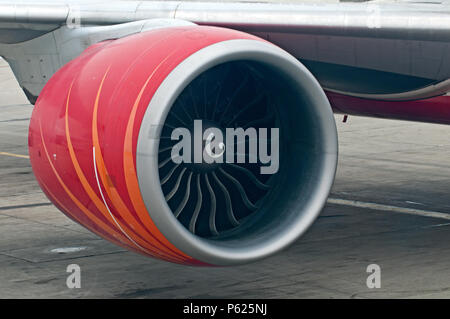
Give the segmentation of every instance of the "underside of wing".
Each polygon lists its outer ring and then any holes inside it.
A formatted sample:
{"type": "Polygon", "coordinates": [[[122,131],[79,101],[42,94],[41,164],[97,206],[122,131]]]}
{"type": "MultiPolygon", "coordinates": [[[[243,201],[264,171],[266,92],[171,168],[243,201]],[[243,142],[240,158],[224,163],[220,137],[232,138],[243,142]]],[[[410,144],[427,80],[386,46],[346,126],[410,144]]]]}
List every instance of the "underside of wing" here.
{"type": "MultiPolygon", "coordinates": [[[[335,92],[367,98],[390,100],[420,99],[449,92],[450,64],[446,62],[450,53],[450,8],[444,2],[428,2],[414,3],[410,1],[347,3],[328,1],[316,2],[285,1],[279,2],[240,2],[232,1],[212,2],[182,1],[116,1],[112,2],[60,1],[50,3],[32,2],[9,3],[0,1],[0,53],[12,64],[24,64],[14,57],[21,47],[39,38],[62,28],[80,29],[97,26],[112,26],[155,19],[169,19],[186,21],[201,25],[217,26],[235,29],[256,35],[283,48],[305,64],[325,88],[335,92]]],[[[50,61],[52,72],[77,55],[58,59],[58,63],[50,61]]],[[[27,88],[35,96],[42,87],[41,83],[34,88],[27,88]]],[[[67,40],[54,35],[54,42],[63,42],[67,40]]],[[[38,56],[45,64],[47,51],[38,56]]],[[[16,74],[20,80],[23,76],[19,70],[16,74]]],[[[93,41],[84,41],[90,45],[93,41]]]]}

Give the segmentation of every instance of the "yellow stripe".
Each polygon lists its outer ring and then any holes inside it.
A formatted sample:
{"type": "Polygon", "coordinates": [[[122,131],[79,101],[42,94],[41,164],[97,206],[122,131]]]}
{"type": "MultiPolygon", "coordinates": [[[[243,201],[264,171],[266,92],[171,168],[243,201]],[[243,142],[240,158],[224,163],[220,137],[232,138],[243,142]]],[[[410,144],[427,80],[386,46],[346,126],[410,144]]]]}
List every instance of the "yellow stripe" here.
{"type": "Polygon", "coordinates": [[[0,155],[8,156],[13,157],[20,158],[24,158],[29,159],[29,156],[25,155],[14,154],[12,153],[4,152],[0,152],[0,155]]]}

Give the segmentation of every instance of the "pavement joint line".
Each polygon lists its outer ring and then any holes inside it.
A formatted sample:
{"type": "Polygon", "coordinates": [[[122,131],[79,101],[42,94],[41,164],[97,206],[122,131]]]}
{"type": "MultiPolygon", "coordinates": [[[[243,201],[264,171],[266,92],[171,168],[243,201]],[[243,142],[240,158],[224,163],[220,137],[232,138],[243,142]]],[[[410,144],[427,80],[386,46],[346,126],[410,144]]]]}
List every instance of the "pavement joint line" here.
{"type": "Polygon", "coordinates": [[[350,200],[334,198],[329,198],[327,201],[328,204],[333,204],[346,206],[350,206],[359,208],[363,208],[380,211],[386,211],[426,217],[450,220],[450,214],[446,213],[417,209],[402,207],[380,204],[375,203],[358,201],[354,200],[350,200]]]}
{"type": "Polygon", "coordinates": [[[68,256],[65,258],[49,259],[45,259],[36,261],[32,261],[24,258],[18,257],[17,257],[12,254],[11,255],[7,252],[0,253],[1,254],[6,256],[9,257],[15,258],[26,261],[33,264],[43,264],[48,263],[61,262],[69,260],[81,259],[88,258],[105,256],[117,254],[129,253],[129,251],[125,250],[118,250],[116,251],[107,252],[101,253],[96,253],[94,252],[86,255],[76,256],[68,256]]]}
{"type": "Polygon", "coordinates": [[[33,262],[30,261],[20,257],[14,256],[9,255],[3,252],[0,252],[0,256],[6,256],[6,257],[22,261],[28,263],[32,264],[33,262]]]}
{"type": "Polygon", "coordinates": [[[48,202],[43,202],[45,203],[40,203],[26,204],[20,205],[6,206],[0,207],[0,211],[10,210],[24,208],[36,207],[43,206],[48,206],[53,205],[52,203],[48,202]]]}
{"type": "Polygon", "coordinates": [[[23,155],[11,153],[5,152],[0,152],[0,155],[13,157],[20,158],[24,158],[28,159],[31,158],[27,155],[23,155]]]}
{"type": "Polygon", "coordinates": [[[12,122],[27,121],[31,119],[29,118],[17,118],[17,119],[1,120],[0,123],[8,123],[12,122]]]}
{"type": "MultiPolygon", "coordinates": [[[[54,228],[63,229],[67,231],[74,232],[87,235],[93,235],[93,233],[84,228],[80,230],[78,230],[64,226],[56,225],[51,223],[43,222],[33,219],[25,218],[1,212],[0,211],[0,216],[2,216],[16,219],[29,222],[34,223],[45,226],[53,227],[54,228]]],[[[99,237],[98,238],[94,238],[91,240],[101,240],[103,239],[99,237]]],[[[96,235],[94,234],[94,236],[98,236],[96,235]]],[[[1,255],[1,250],[0,253],[1,255]]]]}
{"type": "Polygon", "coordinates": [[[0,108],[11,108],[22,107],[29,106],[33,107],[33,105],[28,103],[28,104],[23,103],[21,104],[12,104],[4,105],[0,106],[0,108]]]}
{"type": "MultiPolygon", "coordinates": [[[[56,225],[50,222],[43,222],[35,219],[12,215],[4,212],[0,211],[0,216],[8,217],[18,219],[22,221],[25,221],[45,226],[52,227],[78,233],[86,235],[93,235],[97,237],[91,240],[100,240],[102,239],[85,228],[81,227],[81,230],[74,229],[63,225],[56,225]]],[[[54,204],[50,204],[48,206],[52,205],[54,204]]],[[[1,255],[1,250],[0,253],[1,255]]]]}

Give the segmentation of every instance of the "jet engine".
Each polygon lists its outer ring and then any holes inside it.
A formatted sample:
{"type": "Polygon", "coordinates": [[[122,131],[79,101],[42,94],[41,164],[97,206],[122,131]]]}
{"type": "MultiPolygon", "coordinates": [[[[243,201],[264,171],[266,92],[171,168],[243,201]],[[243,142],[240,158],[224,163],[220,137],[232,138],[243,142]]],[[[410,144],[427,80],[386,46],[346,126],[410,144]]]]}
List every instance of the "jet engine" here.
{"type": "Polygon", "coordinates": [[[248,263],[268,256],[288,246],[307,230],[323,208],[333,182],[337,163],[337,138],[335,122],[327,97],[314,77],[299,61],[278,47],[258,37],[229,29],[194,25],[156,29],[118,39],[103,41],[92,46],[57,72],[48,82],[38,98],[30,123],[29,152],[34,173],[45,194],[66,215],[101,237],[135,252],[180,264],[204,266],[224,266],[248,263]],[[190,135],[184,142],[192,145],[192,152],[184,148],[180,152],[181,138],[190,135]],[[230,131],[235,133],[232,140],[228,139],[230,131]]]}

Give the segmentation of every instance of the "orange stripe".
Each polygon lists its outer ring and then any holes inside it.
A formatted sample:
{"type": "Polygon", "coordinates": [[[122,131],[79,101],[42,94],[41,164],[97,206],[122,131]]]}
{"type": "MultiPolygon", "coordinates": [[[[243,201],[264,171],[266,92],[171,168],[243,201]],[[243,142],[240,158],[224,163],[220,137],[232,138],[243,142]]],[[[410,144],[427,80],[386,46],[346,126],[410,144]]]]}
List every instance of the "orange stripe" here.
{"type": "Polygon", "coordinates": [[[93,144],[95,148],[96,162],[103,185],[107,193],[117,212],[119,212],[121,216],[133,229],[137,229],[143,235],[148,234],[147,239],[153,242],[151,244],[157,254],[162,254],[167,259],[183,261],[179,256],[175,254],[159,243],[154,241],[153,235],[139,223],[138,223],[121,198],[116,188],[112,184],[111,179],[108,180],[109,175],[102,155],[99,139],[97,123],[98,119],[98,114],[99,100],[101,95],[102,87],[108,73],[108,70],[104,76],[100,85],[96,98],[94,106],[93,115],[92,126],[93,144]]]}
{"type": "MultiPolygon", "coordinates": [[[[97,208],[102,214],[111,224],[116,226],[117,230],[123,233],[137,248],[142,250],[147,253],[156,257],[165,258],[169,258],[161,253],[156,249],[154,247],[150,247],[150,251],[144,248],[139,245],[140,244],[147,247],[152,245],[143,241],[136,237],[136,234],[131,235],[129,234],[133,232],[127,226],[114,219],[110,214],[102,200],[98,197],[85,176],[77,159],[75,153],[71,140],[70,135],[69,125],[68,118],[68,110],[70,98],[72,87],[74,82],[72,82],[71,86],[70,86],[66,104],[65,124],[66,126],[66,137],[70,156],[76,172],[79,179],[85,191],[97,208]],[[135,243],[136,240],[139,244],[135,243]]],[[[102,81],[102,85],[108,71],[107,71],[102,81]]]]}
{"type": "Polygon", "coordinates": [[[150,227],[150,231],[156,236],[158,240],[170,249],[187,259],[192,260],[192,258],[188,256],[178,249],[163,236],[152,220],[143,201],[138,182],[134,160],[132,143],[133,145],[132,137],[136,112],[143,94],[148,84],[156,72],[161,66],[173,53],[163,59],[148,78],[141,90],[132,108],[127,126],[124,147],[124,158],[123,156],[125,178],[128,192],[134,207],[139,217],[144,223],[150,227]]]}
{"type": "Polygon", "coordinates": [[[98,227],[106,232],[115,239],[128,247],[128,240],[120,234],[116,232],[112,229],[84,206],[69,189],[60,176],[51,161],[51,159],[48,153],[44,139],[43,134],[41,121],[39,118],[39,123],[41,139],[47,159],[54,173],[60,184],[63,188],[67,194],[79,209],[98,227]]]}
{"type": "MultiPolygon", "coordinates": [[[[93,143],[95,148],[97,164],[103,185],[107,193],[113,204],[122,215],[126,219],[128,223],[141,231],[142,235],[147,233],[150,237],[149,240],[152,240],[158,249],[177,258],[182,258],[183,261],[187,259],[181,256],[175,251],[163,245],[149,230],[145,228],[137,221],[123,201],[117,190],[112,183],[107,170],[101,151],[98,134],[97,122],[98,102],[101,92],[101,88],[98,93],[96,103],[94,108],[93,125],[92,132],[93,130],[93,143]]],[[[145,85],[146,85],[151,78],[150,75],[145,85]]]]}

